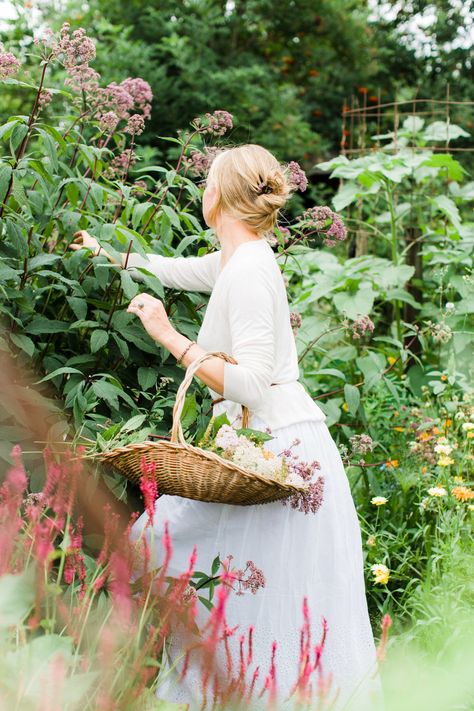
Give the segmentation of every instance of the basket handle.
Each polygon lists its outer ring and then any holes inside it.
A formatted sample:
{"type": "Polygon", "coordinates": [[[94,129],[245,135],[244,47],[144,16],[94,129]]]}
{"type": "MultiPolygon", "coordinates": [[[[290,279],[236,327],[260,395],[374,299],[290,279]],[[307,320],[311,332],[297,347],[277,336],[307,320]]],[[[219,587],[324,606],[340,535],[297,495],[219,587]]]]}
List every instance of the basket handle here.
{"type": "MultiPolygon", "coordinates": [[[[186,444],[181,423],[181,416],[187,390],[196,371],[204,361],[211,357],[218,356],[230,363],[236,364],[237,362],[233,357],[223,352],[215,351],[217,352],[208,352],[192,361],[187,367],[185,375],[177,391],[175,403],[173,409],[173,419],[171,437],[171,442],[178,442],[182,444],[186,444]]],[[[248,408],[242,404],[242,427],[248,427],[249,413],[248,408]]]]}

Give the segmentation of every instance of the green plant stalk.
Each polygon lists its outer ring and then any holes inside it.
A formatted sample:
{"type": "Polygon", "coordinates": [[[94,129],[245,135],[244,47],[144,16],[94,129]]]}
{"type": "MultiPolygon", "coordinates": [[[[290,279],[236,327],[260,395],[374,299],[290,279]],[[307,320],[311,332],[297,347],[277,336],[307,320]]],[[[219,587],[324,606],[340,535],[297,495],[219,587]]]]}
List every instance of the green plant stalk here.
{"type": "MultiPolygon", "coordinates": [[[[394,206],[393,192],[387,180],[386,185],[386,196],[389,208],[390,215],[391,237],[391,250],[392,262],[394,266],[398,266],[399,259],[398,250],[397,237],[396,218],[394,206]]],[[[401,342],[402,338],[400,310],[400,304],[398,300],[395,300],[394,305],[394,313],[396,325],[397,339],[401,342]]]]}

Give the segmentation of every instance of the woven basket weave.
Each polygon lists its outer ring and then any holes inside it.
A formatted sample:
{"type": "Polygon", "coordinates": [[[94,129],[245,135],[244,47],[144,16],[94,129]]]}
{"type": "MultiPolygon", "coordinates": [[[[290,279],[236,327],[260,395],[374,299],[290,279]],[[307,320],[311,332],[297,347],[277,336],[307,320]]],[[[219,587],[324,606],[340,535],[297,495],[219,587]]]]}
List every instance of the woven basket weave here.
{"type": "MultiPolygon", "coordinates": [[[[142,475],[141,466],[142,458],[156,466],[156,477],[159,493],[179,496],[202,501],[242,505],[262,504],[282,499],[302,491],[302,488],[264,477],[256,473],[244,469],[215,453],[189,444],[185,441],[180,419],[187,391],[195,372],[206,359],[217,356],[231,363],[237,363],[232,357],[222,352],[209,352],[195,360],[188,366],[183,380],[178,389],[174,406],[171,439],[155,442],[134,443],[94,456],[100,460],[112,466],[131,481],[138,483],[142,475]]],[[[242,405],[242,426],[247,428],[249,416],[248,409],[242,405]]]]}

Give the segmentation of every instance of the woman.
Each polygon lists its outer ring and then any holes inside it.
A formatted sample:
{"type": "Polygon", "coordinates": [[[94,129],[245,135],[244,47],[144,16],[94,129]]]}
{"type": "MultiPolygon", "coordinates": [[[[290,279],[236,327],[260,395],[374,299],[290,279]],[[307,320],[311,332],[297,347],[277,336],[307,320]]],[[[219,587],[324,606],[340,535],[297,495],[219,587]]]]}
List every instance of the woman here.
{"type": "MultiPolygon", "coordinates": [[[[221,249],[201,257],[175,258],[131,255],[126,266],[144,268],[158,276],[165,287],[211,293],[196,344],[172,326],[161,301],[148,294],[137,295],[127,309],[138,316],[147,332],[186,366],[208,351],[223,351],[233,356],[238,364],[227,363],[215,356],[205,361],[195,373],[209,388],[214,401],[213,415],[226,411],[232,424],[240,425],[242,404],[250,408],[249,426],[261,430],[269,427],[274,438],[265,445],[276,454],[300,440],[291,450],[307,462],[318,460],[325,480],[324,501],[316,514],[306,514],[280,502],[246,507],[196,501],[167,495],[159,497],[154,522],[155,560],[159,565],[163,524],[168,521],[173,550],[171,575],[185,571],[193,546],[197,545],[197,569],[208,571],[215,556],[233,555],[232,566],[243,570],[250,559],[263,573],[266,584],[253,594],[249,589],[240,595],[231,595],[227,604],[228,625],[243,631],[254,625],[254,667],[259,666],[262,681],[269,669],[273,639],[277,641],[276,660],[278,707],[282,706],[297,679],[303,596],[308,600],[314,643],[321,637],[322,616],[327,620],[327,638],[322,660],[324,675],[332,677],[331,693],[338,694],[338,709],[356,697],[365,711],[379,688],[375,648],[366,604],[360,527],[340,454],[324,421],[325,416],[300,383],[298,362],[284,281],[273,252],[264,235],[271,231],[290,191],[286,173],[274,156],[259,145],[245,145],[221,151],[211,165],[203,200],[203,219],[216,232],[221,249]]],[[[157,693],[163,699],[190,703],[192,709],[200,706],[198,670],[191,668],[180,685],[170,672],[157,693]]],[[[100,249],[98,243],[85,232],[80,232],[72,247],[100,249]]],[[[133,536],[137,537],[145,530],[146,514],[134,524],[133,536]]],[[[177,645],[171,653],[172,661],[180,651],[177,645]]],[[[381,709],[380,698],[372,708],[381,709]]],[[[207,611],[200,605],[203,621],[207,611]]]]}

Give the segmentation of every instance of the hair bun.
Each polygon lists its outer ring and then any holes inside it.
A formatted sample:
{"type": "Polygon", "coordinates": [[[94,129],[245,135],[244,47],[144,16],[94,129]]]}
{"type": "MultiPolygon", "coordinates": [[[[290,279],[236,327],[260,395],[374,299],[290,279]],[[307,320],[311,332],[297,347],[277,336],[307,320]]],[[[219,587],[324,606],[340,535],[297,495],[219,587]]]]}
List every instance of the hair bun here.
{"type": "Polygon", "coordinates": [[[285,179],[282,170],[275,169],[269,173],[266,177],[266,185],[270,188],[272,193],[276,195],[281,195],[286,194],[287,188],[285,179]]]}

